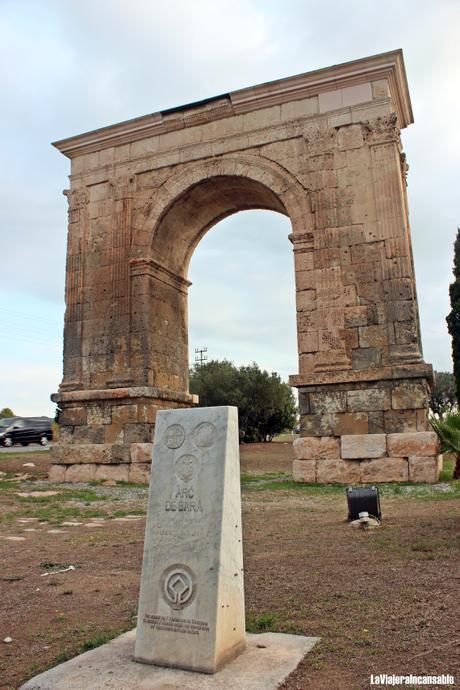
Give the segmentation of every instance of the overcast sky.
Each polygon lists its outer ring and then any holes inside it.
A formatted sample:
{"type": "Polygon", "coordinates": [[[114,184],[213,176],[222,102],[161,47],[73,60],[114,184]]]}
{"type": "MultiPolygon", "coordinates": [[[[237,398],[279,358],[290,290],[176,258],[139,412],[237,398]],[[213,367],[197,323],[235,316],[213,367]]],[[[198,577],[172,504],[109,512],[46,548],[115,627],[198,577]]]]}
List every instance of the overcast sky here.
{"type": "MultiPolygon", "coordinates": [[[[425,357],[438,370],[451,370],[450,341],[445,327],[452,259],[452,243],[460,221],[458,163],[460,159],[459,96],[460,61],[459,56],[460,4],[459,0],[334,0],[92,0],[0,0],[0,164],[0,407],[10,406],[18,414],[55,414],[48,396],[59,387],[62,365],[62,334],[67,204],[61,190],[68,186],[69,162],[49,142],[120,121],[244,87],[403,47],[416,124],[403,131],[403,142],[409,164],[409,202],[425,357]]],[[[286,377],[297,369],[293,264],[289,220],[275,213],[250,211],[228,218],[210,231],[197,248],[190,267],[190,347],[207,346],[209,358],[227,358],[239,363],[255,362],[286,377]]]]}

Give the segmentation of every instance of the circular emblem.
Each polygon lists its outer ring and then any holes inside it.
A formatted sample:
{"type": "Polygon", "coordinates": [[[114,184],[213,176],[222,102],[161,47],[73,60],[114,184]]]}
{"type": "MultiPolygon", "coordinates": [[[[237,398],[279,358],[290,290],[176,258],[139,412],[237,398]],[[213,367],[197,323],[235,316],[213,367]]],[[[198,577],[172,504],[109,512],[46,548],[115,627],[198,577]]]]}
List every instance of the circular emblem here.
{"type": "Polygon", "coordinates": [[[180,456],[175,463],[175,470],[176,476],[184,482],[188,482],[192,480],[196,469],[198,465],[198,461],[196,457],[189,454],[180,456]]]}
{"type": "Polygon", "coordinates": [[[165,570],[161,578],[161,585],[162,595],[167,604],[176,610],[180,610],[189,605],[193,600],[195,596],[196,590],[195,576],[193,572],[188,566],[181,564],[174,564],[165,570]]]}
{"type": "Polygon", "coordinates": [[[173,424],[168,427],[165,432],[164,437],[164,441],[167,447],[174,449],[179,448],[183,443],[185,439],[185,433],[184,429],[181,425],[177,424],[173,424]]]}
{"type": "Polygon", "coordinates": [[[208,422],[202,422],[195,427],[192,433],[192,439],[195,446],[201,448],[209,448],[214,444],[216,435],[216,429],[214,425],[208,422]]]}

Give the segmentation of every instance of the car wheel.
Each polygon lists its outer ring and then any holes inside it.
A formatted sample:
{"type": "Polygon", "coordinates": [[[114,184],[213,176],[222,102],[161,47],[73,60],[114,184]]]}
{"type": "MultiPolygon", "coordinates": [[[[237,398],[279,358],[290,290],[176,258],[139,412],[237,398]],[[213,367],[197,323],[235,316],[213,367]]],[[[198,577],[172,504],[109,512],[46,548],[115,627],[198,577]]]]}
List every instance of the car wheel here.
{"type": "Polygon", "coordinates": [[[40,445],[45,446],[49,445],[48,444],[48,440],[46,436],[42,436],[40,439],[40,445]]]}
{"type": "Polygon", "coordinates": [[[13,441],[11,437],[6,437],[4,440],[4,445],[5,447],[9,447],[13,446],[13,441]]]}
{"type": "Polygon", "coordinates": [[[25,441],[21,442],[21,446],[28,446],[29,444],[29,442],[23,442],[25,441]]]}

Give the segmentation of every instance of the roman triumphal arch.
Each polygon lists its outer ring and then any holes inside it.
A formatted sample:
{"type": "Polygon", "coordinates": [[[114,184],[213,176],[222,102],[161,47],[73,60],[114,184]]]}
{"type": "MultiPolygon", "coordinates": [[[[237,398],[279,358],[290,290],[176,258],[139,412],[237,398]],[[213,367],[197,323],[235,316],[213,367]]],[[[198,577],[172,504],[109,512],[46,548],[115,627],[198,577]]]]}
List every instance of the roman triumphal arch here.
{"type": "Polygon", "coordinates": [[[60,441],[53,450],[52,480],[61,481],[108,479],[147,481],[156,411],[163,408],[192,406],[196,401],[188,392],[187,275],[190,258],[201,237],[221,219],[243,209],[272,209],[290,217],[296,281],[299,370],[290,379],[299,391],[302,436],[295,444],[294,477],[301,482],[351,482],[388,480],[435,481],[438,468],[436,436],[427,429],[427,401],[432,369],[422,358],[406,193],[406,166],[399,131],[413,122],[402,53],[395,51],[249,88],[135,119],[57,142],[55,146],[72,161],[70,189],[65,191],[69,206],[63,382],[53,397],[62,410],[60,441]]]}

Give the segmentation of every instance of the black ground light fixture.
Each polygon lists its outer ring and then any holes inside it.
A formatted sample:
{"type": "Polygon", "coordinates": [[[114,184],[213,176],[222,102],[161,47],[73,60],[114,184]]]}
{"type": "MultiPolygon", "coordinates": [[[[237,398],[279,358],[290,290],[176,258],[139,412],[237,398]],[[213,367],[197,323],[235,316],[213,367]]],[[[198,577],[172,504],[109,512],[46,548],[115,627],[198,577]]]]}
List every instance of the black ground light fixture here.
{"type": "Polygon", "coordinates": [[[381,519],[381,513],[378,487],[372,486],[370,487],[348,487],[346,490],[348,506],[348,519],[350,522],[362,519],[363,517],[374,518],[380,523],[381,519]]]}

